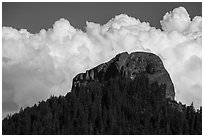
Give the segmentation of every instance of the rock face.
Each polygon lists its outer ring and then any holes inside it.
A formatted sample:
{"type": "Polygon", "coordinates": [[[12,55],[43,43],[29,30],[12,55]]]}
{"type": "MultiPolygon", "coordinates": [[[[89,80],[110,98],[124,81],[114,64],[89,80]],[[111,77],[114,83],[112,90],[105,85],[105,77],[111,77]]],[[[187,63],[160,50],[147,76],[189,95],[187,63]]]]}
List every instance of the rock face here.
{"type": "Polygon", "coordinates": [[[157,56],[155,54],[143,52],[134,52],[130,54],[126,52],[119,54],[114,58],[107,62],[87,71],[85,72],[87,73],[81,73],[76,76],[73,80],[73,88],[82,84],[85,84],[90,81],[94,80],[100,82],[105,81],[118,75],[119,76],[123,76],[131,78],[132,80],[136,79],[138,74],[144,74],[148,76],[150,84],[156,81],[160,84],[166,84],[166,98],[169,98],[173,100],[175,96],[174,87],[171,79],[170,76],[164,67],[164,66],[161,59],[157,56]]]}

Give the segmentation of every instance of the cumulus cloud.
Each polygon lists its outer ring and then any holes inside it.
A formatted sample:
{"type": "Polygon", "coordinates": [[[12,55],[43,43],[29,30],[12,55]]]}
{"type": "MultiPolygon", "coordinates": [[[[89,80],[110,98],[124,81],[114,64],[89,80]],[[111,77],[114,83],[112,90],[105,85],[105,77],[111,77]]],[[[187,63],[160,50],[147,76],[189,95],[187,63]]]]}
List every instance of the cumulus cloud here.
{"type": "Polygon", "coordinates": [[[161,22],[162,30],[150,26],[149,24],[123,14],[116,16],[104,25],[91,22],[87,22],[86,31],[84,32],[71,26],[70,22],[65,19],[61,19],[55,22],[52,29],[42,30],[39,33],[33,34],[24,29],[19,30],[9,27],[3,27],[2,32],[2,57],[2,75],[3,109],[4,113],[17,111],[21,107],[30,106],[39,101],[46,99],[51,95],[64,95],[70,91],[73,77],[77,74],[91,68],[112,58],[117,54],[125,51],[130,52],[141,51],[154,53],[160,56],[174,83],[176,92],[176,100],[189,104],[193,102],[196,107],[201,106],[202,81],[201,72],[202,62],[202,54],[201,50],[202,40],[202,18],[197,16],[191,20],[185,8],[179,7],[170,12],[165,14],[161,22]]]}
{"type": "Polygon", "coordinates": [[[178,7],[180,8],[175,8],[172,12],[164,14],[166,15],[164,16],[162,22],[161,20],[162,29],[166,31],[171,31],[175,30],[176,31],[183,32],[188,28],[190,23],[191,23],[189,15],[184,7],[178,7]]]}

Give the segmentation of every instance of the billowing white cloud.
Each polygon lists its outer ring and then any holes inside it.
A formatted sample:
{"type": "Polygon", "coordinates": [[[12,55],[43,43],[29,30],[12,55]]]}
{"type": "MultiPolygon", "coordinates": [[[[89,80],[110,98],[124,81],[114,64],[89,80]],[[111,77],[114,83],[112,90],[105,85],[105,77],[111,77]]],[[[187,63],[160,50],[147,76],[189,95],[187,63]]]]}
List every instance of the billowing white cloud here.
{"type": "MultiPolygon", "coordinates": [[[[75,28],[65,19],[61,19],[55,22],[52,29],[42,30],[36,34],[32,34],[24,29],[19,30],[9,27],[3,27],[2,31],[3,42],[2,46],[3,62],[2,66],[3,104],[13,104],[12,108],[29,106],[41,100],[47,99],[51,95],[64,95],[70,91],[73,77],[77,74],[91,68],[112,58],[118,53],[126,51],[131,52],[140,51],[151,52],[160,56],[174,83],[176,92],[176,100],[189,104],[193,102],[196,107],[201,106],[202,81],[201,72],[202,62],[202,53],[201,49],[202,41],[202,18],[197,16],[192,21],[184,7],[175,8],[172,12],[166,14],[161,22],[162,30],[150,27],[149,23],[141,22],[139,20],[124,14],[119,15],[103,25],[90,22],[86,23],[87,27],[85,32],[75,28]]],[[[10,105],[3,105],[3,110],[9,110],[10,113],[14,111],[4,108],[10,105]]]]}
{"type": "Polygon", "coordinates": [[[166,15],[164,16],[162,22],[161,20],[162,29],[166,31],[172,31],[174,30],[180,32],[184,32],[189,26],[191,22],[190,19],[189,15],[184,7],[178,7],[180,8],[175,8],[172,12],[164,14],[166,15]]]}

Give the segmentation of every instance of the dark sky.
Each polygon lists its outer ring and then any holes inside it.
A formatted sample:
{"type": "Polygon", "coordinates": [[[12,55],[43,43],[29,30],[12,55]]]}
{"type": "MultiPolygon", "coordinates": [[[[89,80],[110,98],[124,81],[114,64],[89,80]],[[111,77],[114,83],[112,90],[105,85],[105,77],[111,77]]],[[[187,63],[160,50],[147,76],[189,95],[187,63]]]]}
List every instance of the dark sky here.
{"type": "Polygon", "coordinates": [[[71,2],[63,3],[24,3],[20,2],[16,3],[7,2],[3,2],[2,7],[2,26],[8,26],[13,27],[19,29],[23,28],[33,33],[39,32],[42,28],[43,29],[51,28],[55,21],[61,18],[65,18],[69,20],[72,25],[76,28],[84,29],[86,20],[97,23],[104,24],[116,15],[124,13],[134,17],[140,19],[140,21],[150,22],[151,26],[155,27],[160,28],[160,24],[159,22],[162,18],[165,13],[170,11],[175,8],[180,6],[184,6],[187,10],[191,18],[197,15],[202,16],[202,3],[176,3],[168,2],[160,3],[156,2],[152,3],[139,3],[137,2],[133,3],[127,2],[129,3],[98,3],[100,2],[92,3],[89,2],[85,3],[69,3],[71,2]]]}

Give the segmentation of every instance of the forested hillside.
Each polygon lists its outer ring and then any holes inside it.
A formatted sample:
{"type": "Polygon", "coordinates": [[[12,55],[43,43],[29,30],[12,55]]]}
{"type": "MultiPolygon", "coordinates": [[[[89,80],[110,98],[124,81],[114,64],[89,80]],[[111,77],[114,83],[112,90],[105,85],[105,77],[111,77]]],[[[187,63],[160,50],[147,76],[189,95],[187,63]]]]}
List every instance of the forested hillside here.
{"type": "Polygon", "coordinates": [[[185,134],[202,134],[202,108],[195,110],[193,105],[187,106],[165,97],[166,89],[166,85],[155,82],[150,84],[149,80],[146,74],[141,73],[133,80],[127,77],[117,75],[105,81],[100,82],[94,81],[90,81],[88,84],[75,87],[74,89],[65,96],[56,97],[52,96],[46,101],[39,102],[39,104],[23,109],[18,113],[4,119],[2,123],[2,130],[3,134],[148,134],[178,134],[176,135],[185,134]]]}

